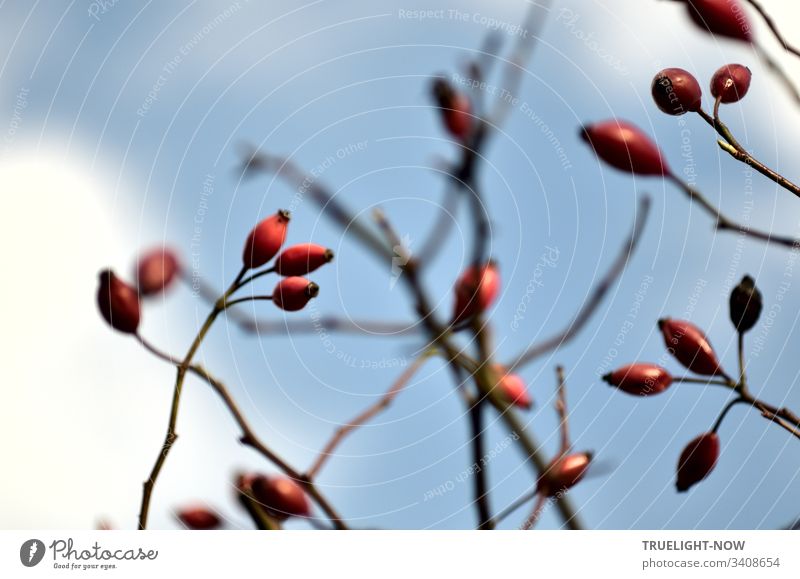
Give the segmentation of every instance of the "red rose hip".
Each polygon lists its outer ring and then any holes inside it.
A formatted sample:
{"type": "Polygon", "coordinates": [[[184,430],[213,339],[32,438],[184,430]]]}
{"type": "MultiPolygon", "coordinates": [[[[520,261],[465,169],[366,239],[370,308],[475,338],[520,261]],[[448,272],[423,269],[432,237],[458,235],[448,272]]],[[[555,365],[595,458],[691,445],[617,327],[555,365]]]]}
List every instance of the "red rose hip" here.
{"type": "Polygon", "coordinates": [[[284,250],[278,257],[275,264],[275,270],[279,275],[286,276],[301,276],[307,274],[332,261],[334,257],[333,251],[317,244],[307,243],[292,246],[284,250]]]}
{"type": "Polygon", "coordinates": [[[651,87],[652,96],[659,109],[664,113],[676,116],[699,110],[701,106],[702,90],[696,78],[686,70],[679,68],[668,68],[661,71],[654,77],[651,87]]]}
{"type": "Polygon", "coordinates": [[[433,87],[433,93],[439,107],[442,121],[445,127],[450,134],[461,141],[466,141],[471,133],[473,124],[472,108],[469,98],[464,94],[456,90],[445,80],[440,78],[435,81],[433,87]]]}
{"type": "Polygon", "coordinates": [[[671,385],[673,379],[667,370],[654,364],[642,363],[626,365],[602,377],[604,380],[611,385],[625,392],[633,395],[646,396],[661,393],[671,385]]]}
{"type": "Polygon", "coordinates": [[[297,311],[303,309],[310,300],[318,295],[319,291],[318,285],[304,278],[294,276],[282,279],[274,288],[272,296],[272,300],[277,307],[286,311],[297,311]]]}
{"type": "Polygon", "coordinates": [[[140,320],[140,305],[138,293],[134,288],[121,280],[110,270],[104,270],[99,275],[99,286],[97,294],[97,303],[103,317],[113,328],[121,332],[133,334],[137,332],[140,320]]]}
{"type": "Polygon", "coordinates": [[[636,126],[628,122],[620,120],[609,120],[583,127],[581,135],[584,140],[592,146],[598,156],[608,164],[620,170],[642,175],[658,175],[665,176],[669,174],[669,169],[658,146],[643,132],[636,126]]]}
{"type": "Polygon", "coordinates": [[[711,79],[710,88],[712,96],[719,98],[722,103],[731,103],[739,101],[747,94],[751,82],[752,74],[750,70],[746,66],[738,64],[728,64],[718,69],[711,79]]]}
{"type": "Polygon", "coordinates": [[[537,483],[537,491],[546,496],[551,497],[569,489],[582,480],[586,473],[591,462],[593,456],[591,452],[582,452],[566,455],[556,459],[551,462],[546,471],[539,479],[537,483]]]}
{"type": "Polygon", "coordinates": [[[221,522],[219,517],[212,511],[202,506],[196,506],[183,509],[177,512],[177,518],[188,528],[192,530],[210,530],[218,528],[221,522]]]}
{"type": "Polygon", "coordinates": [[[495,365],[494,370],[498,377],[497,386],[502,397],[506,402],[527,410],[532,407],[532,400],[528,392],[527,386],[520,376],[516,374],[508,373],[502,365],[495,365]]]}
{"type": "Polygon", "coordinates": [[[161,292],[169,287],[179,272],[180,266],[176,254],[167,248],[157,248],[143,254],[138,261],[136,271],[136,282],[140,294],[146,296],[161,292]]]}
{"type": "Polygon", "coordinates": [[[290,220],[290,212],[280,209],[277,213],[265,219],[256,225],[249,235],[245,243],[243,254],[244,265],[251,269],[259,267],[265,264],[277,254],[284,242],[287,232],[287,227],[290,220]]]}
{"type": "Polygon", "coordinates": [[[676,487],[679,492],[683,492],[707,477],[715,467],[720,453],[720,443],[718,435],[713,432],[708,432],[697,437],[686,446],[681,455],[678,463],[676,487]]]}
{"type": "Polygon", "coordinates": [[[746,14],[739,0],[684,0],[691,19],[702,29],[712,34],[748,42],[752,42],[752,30],[746,14]]]}
{"type": "Polygon", "coordinates": [[[454,324],[471,318],[487,310],[495,300],[500,290],[500,281],[499,274],[495,262],[490,262],[483,267],[469,266],[456,282],[455,291],[455,302],[453,320],[454,324]]]}
{"type": "Polygon", "coordinates": [[[281,476],[268,476],[262,475],[256,477],[251,484],[253,496],[276,518],[283,520],[291,516],[302,517],[308,517],[311,513],[310,505],[304,491],[299,485],[289,478],[281,476]]]}
{"type": "Polygon", "coordinates": [[[659,320],[658,324],[664,338],[665,344],[670,353],[683,365],[691,371],[701,375],[724,375],[716,355],[708,340],[702,331],[690,322],[666,318],[659,320]]]}

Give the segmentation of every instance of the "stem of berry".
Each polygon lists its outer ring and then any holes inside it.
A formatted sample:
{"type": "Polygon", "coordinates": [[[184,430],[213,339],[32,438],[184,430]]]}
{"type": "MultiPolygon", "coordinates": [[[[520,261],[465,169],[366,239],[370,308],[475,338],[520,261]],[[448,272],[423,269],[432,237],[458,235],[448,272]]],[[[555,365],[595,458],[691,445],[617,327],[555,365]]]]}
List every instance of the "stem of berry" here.
{"type": "MultiPolygon", "coordinates": [[[[242,432],[239,442],[252,448],[274,464],[288,476],[303,486],[309,494],[326,514],[336,529],[348,529],[340,515],[307,477],[301,474],[261,441],[258,438],[241,411],[226,386],[198,364],[190,364],[187,370],[205,381],[220,396],[242,432]]],[[[137,338],[145,348],[159,358],[175,366],[180,366],[181,362],[172,356],[158,349],[149,342],[137,334],[137,338]]]]}
{"type": "Polygon", "coordinates": [[[800,198],[800,187],[756,159],[739,143],[726,125],[720,120],[716,103],[715,104],[715,113],[714,118],[701,109],[697,110],[698,115],[718,133],[724,139],[718,141],[718,145],[735,159],[751,167],[777,184],[800,198]]]}
{"type": "Polygon", "coordinates": [[[224,310],[226,299],[235,289],[246,273],[247,268],[243,267],[230,287],[217,302],[198,332],[183,360],[178,367],[175,385],[167,430],[162,448],[154,464],[149,477],[143,484],[143,492],[139,517],[139,530],[146,529],[152,493],[161,470],[172,447],[177,439],[176,425],[185,376],[193,358],[218,315],[224,310]]]}

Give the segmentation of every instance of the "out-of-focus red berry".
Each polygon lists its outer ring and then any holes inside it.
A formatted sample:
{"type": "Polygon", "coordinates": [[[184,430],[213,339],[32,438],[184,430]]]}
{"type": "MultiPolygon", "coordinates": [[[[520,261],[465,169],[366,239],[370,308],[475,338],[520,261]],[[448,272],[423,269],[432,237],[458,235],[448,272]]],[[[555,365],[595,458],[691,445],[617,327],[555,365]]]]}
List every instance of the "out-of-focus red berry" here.
{"type": "Polygon", "coordinates": [[[582,452],[566,455],[556,459],[551,462],[546,471],[539,479],[537,485],[537,491],[545,496],[552,497],[569,489],[578,483],[585,475],[591,462],[593,456],[591,452],[582,452]]]}
{"type": "Polygon", "coordinates": [[[524,380],[518,374],[508,373],[502,365],[497,364],[493,367],[498,379],[497,385],[504,400],[509,403],[524,409],[530,409],[533,403],[524,380]]]}
{"type": "Polygon", "coordinates": [[[136,271],[136,283],[140,294],[145,296],[154,294],[164,291],[173,282],[180,270],[180,265],[176,254],[168,248],[157,248],[144,253],[138,261],[136,271]]]}
{"type": "Polygon", "coordinates": [[[592,146],[597,155],[604,161],[617,169],[639,175],[669,175],[670,171],[659,148],[647,135],[634,125],[626,121],[620,120],[608,120],[583,127],[581,134],[583,139],[592,146]]]}
{"type": "Polygon", "coordinates": [[[283,520],[291,516],[308,517],[311,513],[310,505],[303,489],[295,482],[289,478],[282,476],[275,476],[259,475],[251,483],[253,496],[266,508],[271,515],[278,519],[283,520]]]}
{"type": "Polygon", "coordinates": [[[495,263],[491,262],[482,267],[469,266],[457,281],[455,287],[455,302],[453,320],[454,324],[471,318],[478,314],[486,311],[495,300],[500,290],[500,281],[499,272],[495,263]]]}
{"type": "Polygon", "coordinates": [[[719,36],[726,37],[746,42],[751,42],[753,38],[753,32],[745,10],[739,0],[684,0],[691,18],[702,30],[719,36]]]}
{"type": "Polygon", "coordinates": [[[192,530],[210,530],[218,528],[221,522],[220,519],[214,512],[203,506],[191,506],[183,509],[177,512],[178,519],[188,528],[192,530]]]}
{"type": "Polygon", "coordinates": [[[140,320],[140,305],[138,293],[134,288],[121,280],[110,270],[104,270],[99,275],[99,286],[97,294],[97,302],[101,313],[106,321],[115,329],[121,332],[133,334],[137,332],[140,320]]]}

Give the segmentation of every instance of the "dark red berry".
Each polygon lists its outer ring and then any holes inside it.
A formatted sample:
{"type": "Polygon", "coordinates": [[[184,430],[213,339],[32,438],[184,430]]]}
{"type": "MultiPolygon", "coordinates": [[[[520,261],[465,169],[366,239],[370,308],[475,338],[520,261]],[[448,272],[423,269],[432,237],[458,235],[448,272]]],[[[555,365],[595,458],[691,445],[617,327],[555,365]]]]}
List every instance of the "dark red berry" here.
{"type": "Polygon", "coordinates": [[[487,310],[495,300],[500,290],[500,281],[499,272],[495,263],[491,262],[482,267],[469,266],[455,284],[455,302],[453,320],[454,324],[471,318],[487,310]]]}
{"type": "Polygon", "coordinates": [[[497,385],[504,400],[509,403],[527,410],[532,407],[532,400],[528,392],[527,386],[522,378],[516,374],[508,373],[503,366],[498,364],[494,366],[494,370],[498,377],[497,385]]]}
{"type": "Polygon", "coordinates": [[[667,370],[654,364],[642,363],[626,365],[602,377],[605,381],[623,391],[633,395],[646,396],[660,393],[667,389],[672,383],[672,377],[667,370]]]}
{"type": "Polygon", "coordinates": [[[245,244],[243,254],[243,262],[249,268],[256,268],[262,266],[270,260],[278,253],[286,238],[287,228],[290,218],[290,212],[280,209],[276,214],[269,217],[260,222],[250,233],[245,244]]]}
{"type": "Polygon", "coordinates": [[[299,485],[289,478],[281,476],[273,476],[259,475],[251,483],[253,495],[267,510],[271,515],[278,519],[283,520],[291,516],[308,517],[311,513],[311,508],[305,493],[299,485]]]}
{"type": "Polygon", "coordinates": [[[578,483],[585,476],[593,456],[591,452],[581,452],[563,456],[552,461],[545,472],[539,479],[537,483],[537,491],[545,496],[552,497],[569,489],[578,483]]]}
{"type": "Polygon", "coordinates": [[[140,294],[146,296],[161,292],[171,284],[179,272],[180,266],[176,254],[167,248],[157,248],[143,254],[138,261],[136,271],[136,282],[140,294]]]}
{"type": "Polygon", "coordinates": [[[718,435],[712,432],[708,432],[697,437],[688,444],[681,454],[678,464],[676,485],[679,492],[683,492],[709,475],[716,465],[720,452],[720,443],[718,435]]]}
{"type": "Polygon", "coordinates": [[[278,282],[273,291],[272,300],[276,306],[286,311],[297,311],[303,309],[310,300],[318,295],[319,291],[318,285],[301,277],[287,277],[278,282]]]}
{"type": "Polygon", "coordinates": [[[746,66],[738,64],[728,64],[718,69],[712,77],[710,85],[711,94],[716,98],[720,98],[722,103],[732,103],[741,100],[748,92],[752,76],[751,71],[746,66]]]}
{"type": "Polygon", "coordinates": [[[275,265],[275,269],[278,274],[284,276],[300,276],[305,275],[332,261],[334,257],[333,251],[317,244],[307,243],[292,246],[281,252],[276,261],[275,265]]]}
{"type": "Polygon", "coordinates": [[[653,98],[658,107],[662,112],[672,115],[681,115],[687,112],[695,112],[701,108],[702,91],[697,79],[689,72],[680,68],[668,68],[659,72],[653,79],[651,89],[653,98]]]}
{"type": "Polygon", "coordinates": [[[178,519],[188,528],[192,530],[210,530],[218,528],[221,522],[220,519],[214,512],[203,506],[193,506],[181,510],[177,512],[178,519]]]}
{"type": "Polygon", "coordinates": [[[747,42],[752,42],[752,30],[747,16],[739,0],[684,0],[691,18],[704,31],[720,36],[727,37],[747,42]]]}
{"type": "Polygon", "coordinates": [[[693,372],[702,375],[719,375],[723,374],[716,355],[704,333],[696,326],[687,321],[666,318],[658,321],[659,328],[662,332],[667,349],[680,363],[693,372]]]}
{"type": "Polygon", "coordinates": [[[121,280],[110,270],[104,270],[99,275],[99,286],[97,294],[97,302],[101,313],[106,321],[115,329],[122,332],[133,334],[137,332],[140,320],[140,305],[138,293],[134,288],[121,280]]]}
{"type": "Polygon", "coordinates": [[[730,319],[739,332],[745,333],[752,328],[757,322],[760,316],[762,309],[762,297],[752,277],[745,275],[742,280],[732,291],[729,298],[730,314],[730,319]]]}
{"type": "Polygon", "coordinates": [[[581,137],[592,146],[598,156],[605,162],[618,169],[640,175],[669,175],[669,169],[657,145],[643,132],[633,124],[620,120],[610,120],[583,127],[581,137]]]}
{"type": "Polygon", "coordinates": [[[473,125],[472,107],[469,98],[464,94],[454,89],[450,83],[440,77],[434,82],[433,93],[439,107],[442,121],[449,133],[454,137],[465,142],[471,133],[473,125]]]}

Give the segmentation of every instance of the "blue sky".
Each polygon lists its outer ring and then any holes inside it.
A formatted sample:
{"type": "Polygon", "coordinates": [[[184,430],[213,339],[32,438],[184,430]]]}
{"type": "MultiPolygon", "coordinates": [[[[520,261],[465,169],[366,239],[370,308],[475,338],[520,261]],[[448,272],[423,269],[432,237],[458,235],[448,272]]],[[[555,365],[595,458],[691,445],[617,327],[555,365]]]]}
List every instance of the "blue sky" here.
{"type": "MultiPolygon", "coordinates": [[[[1,166],[7,201],[2,233],[12,269],[29,284],[3,284],[3,298],[16,302],[2,354],[10,375],[2,387],[12,403],[1,411],[5,458],[17,467],[3,484],[0,524],[7,527],[89,527],[100,517],[133,528],[142,480],[152,464],[166,425],[173,371],[104,326],[93,305],[96,271],[109,265],[126,274],[139,249],[166,242],[194,261],[205,278],[220,287],[239,271],[242,240],[259,217],[292,205],[291,242],[313,241],[336,249],[337,261],[311,276],[322,288],[313,308],[290,316],[308,320],[313,312],[353,318],[407,320],[415,315],[402,285],[392,286],[391,264],[378,262],[284,183],[266,176],[242,181],[236,171],[237,144],[246,141],[320,172],[320,180],[363,217],[380,205],[413,249],[423,243],[443,194],[442,165],[457,154],[441,129],[428,94],[431,75],[461,73],[488,33],[488,18],[510,24],[522,21],[526,3],[470,1],[453,6],[438,2],[320,2],[299,5],[290,2],[72,3],[6,2],[0,6],[0,103],[6,131],[1,166]],[[443,10],[442,17],[419,19],[413,10],[443,10]],[[58,476],[64,491],[52,491],[51,476],[58,476]]],[[[697,118],[664,116],[649,99],[650,80],[658,69],[676,65],[693,71],[704,86],[717,66],[742,61],[755,73],[747,99],[722,111],[731,127],[762,160],[792,177],[800,168],[785,151],[798,129],[798,111],[749,48],[698,34],[673,2],[555,2],[504,130],[491,140],[480,177],[492,223],[491,251],[502,269],[504,292],[491,316],[501,361],[563,326],[616,255],[634,217],[637,195],[649,193],[654,203],[642,246],[589,325],[575,341],[520,371],[537,402],[528,425],[551,453],[558,445],[552,403],[555,364],[566,365],[575,447],[594,449],[602,467],[571,494],[591,528],[774,528],[798,515],[800,447],[786,433],[738,407],[721,429],[723,453],[714,475],[686,495],[674,492],[674,466],[684,444],[711,426],[726,397],[720,390],[680,385],[653,399],[639,400],[610,390],[597,376],[634,359],[659,362],[678,373],[678,363],[666,359],[655,321],[662,316],[686,317],[705,329],[727,367],[735,365],[735,337],[727,318],[727,292],[746,272],[755,276],[765,297],[765,315],[747,343],[752,386],[771,402],[800,408],[794,345],[800,299],[793,285],[794,253],[714,232],[706,215],[692,208],[678,189],[657,179],[635,179],[600,165],[577,136],[580,124],[616,116],[635,122],[656,138],[673,168],[693,174],[697,186],[729,214],[788,235],[800,233],[792,196],[720,153],[709,128],[697,118]],[[513,318],[533,278],[542,282],[518,325],[513,318]],[[553,251],[559,256],[551,266],[536,265],[553,251]]],[[[433,360],[389,410],[347,441],[321,474],[319,485],[354,525],[411,528],[471,528],[474,524],[470,483],[457,480],[471,462],[463,408],[443,364],[433,360]],[[425,494],[450,480],[453,489],[431,501],[425,494]]],[[[254,338],[220,322],[202,349],[203,362],[229,383],[261,435],[299,468],[309,464],[332,431],[387,389],[421,341],[412,337],[311,336],[254,338]]],[[[179,424],[180,437],[155,494],[152,525],[172,529],[171,508],[199,500],[220,509],[232,527],[248,524],[231,499],[230,479],[235,468],[271,469],[235,442],[235,427],[204,384],[191,382],[179,424]]],[[[181,287],[145,310],[143,333],[176,354],[184,350],[208,307],[181,287]]],[[[468,259],[470,239],[464,205],[455,231],[424,279],[444,316],[451,312],[451,285],[468,259]]],[[[533,484],[530,470],[512,446],[491,461],[492,506],[497,511],[533,484]]],[[[492,414],[486,446],[501,445],[509,434],[492,414]]],[[[285,315],[266,303],[258,306],[259,314],[280,322],[285,315]]],[[[547,511],[539,526],[558,527],[556,513],[547,511]]],[[[771,2],[779,17],[790,18],[794,9],[771,2]]],[[[502,36],[506,55],[515,36],[507,30],[502,36]]],[[[780,51],[767,34],[759,34],[773,54],[780,51]]]]}

